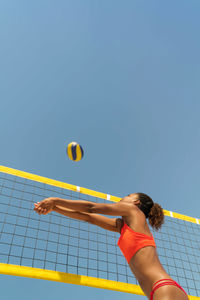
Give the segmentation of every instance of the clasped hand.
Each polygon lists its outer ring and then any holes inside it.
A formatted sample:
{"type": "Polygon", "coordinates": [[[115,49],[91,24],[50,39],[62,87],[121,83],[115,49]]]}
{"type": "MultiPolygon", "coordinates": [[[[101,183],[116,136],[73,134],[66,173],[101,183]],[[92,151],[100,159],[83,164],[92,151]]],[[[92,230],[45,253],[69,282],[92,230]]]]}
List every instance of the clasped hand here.
{"type": "Polygon", "coordinates": [[[51,212],[53,209],[55,205],[55,203],[54,198],[47,198],[45,199],[40,202],[34,203],[34,209],[39,215],[43,214],[45,215],[51,212]]]}

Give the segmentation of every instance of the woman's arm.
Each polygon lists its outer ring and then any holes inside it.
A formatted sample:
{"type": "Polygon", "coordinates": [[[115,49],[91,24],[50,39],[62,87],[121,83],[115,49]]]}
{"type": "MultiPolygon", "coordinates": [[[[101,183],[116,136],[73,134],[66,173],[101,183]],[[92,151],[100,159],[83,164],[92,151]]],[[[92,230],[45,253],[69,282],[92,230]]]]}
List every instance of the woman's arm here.
{"type": "Polygon", "coordinates": [[[120,202],[122,201],[112,204],[104,204],[87,201],[79,200],[69,200],[58,198],[48,198],[46,199],[45,199],[39,203],[37,209],[38,213],[42,213],[46,210],[47,211],[53,209],[53,207],[57,206],[81,212],[89,213],[91,214],[95,213],[108,215],[117,216],[128,216],[134,207],[132,203],[126,202],[120,202]]]}
{"type": "Polygon", "coordinates": [[[122,221],[121,219],[111,218],[107,218],[107,217],[96,214],[90,214],[67,209],[66,208],[62,208],[58,206],[56,206],[53,208],[53,212],[54,211],[68,217],[79,220],[87,222],[100,227],[107,230],[116,232],[120,232],[121,231],[122,221]]]}

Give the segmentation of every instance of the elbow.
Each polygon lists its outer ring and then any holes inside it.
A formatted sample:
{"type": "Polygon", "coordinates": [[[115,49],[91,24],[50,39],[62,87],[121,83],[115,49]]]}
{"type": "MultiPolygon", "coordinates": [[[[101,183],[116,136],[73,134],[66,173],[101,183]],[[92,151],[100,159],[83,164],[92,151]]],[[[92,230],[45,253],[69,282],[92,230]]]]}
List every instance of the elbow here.
{"type": "Polygon", "coordinates": [[[96,203],[93,203],[89,205],[88,209],[88,213],[92,214],[97,212],[96,209],[96,203]]]}

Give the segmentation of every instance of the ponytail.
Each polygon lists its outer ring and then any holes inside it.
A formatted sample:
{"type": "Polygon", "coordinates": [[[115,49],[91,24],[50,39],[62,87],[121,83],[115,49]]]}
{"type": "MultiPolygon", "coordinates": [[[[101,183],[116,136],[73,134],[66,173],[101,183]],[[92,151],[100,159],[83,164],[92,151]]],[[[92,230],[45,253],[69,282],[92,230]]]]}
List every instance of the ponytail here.
{"type": "Polygon", "coordinates": [[[153,202],[153,201],[147,194],[141,193],[137,193],[138,199],[140,202],[140,204],[138,206],[141,211],[145,214],[145,216],[149,221],[150,226],[154,229],[156,230],[160,229],[162,225],[164,222],[164,215],[162,207],[158,204],[153,202]]]}
{"type": "Polygon", "coordinates": [[[159,204],[155,203],[154,203],[148,215],[149,224],[150,224],[153,229],[158,230],[159,230],[164,222],[164,215],[162,207],[159,204]]]}

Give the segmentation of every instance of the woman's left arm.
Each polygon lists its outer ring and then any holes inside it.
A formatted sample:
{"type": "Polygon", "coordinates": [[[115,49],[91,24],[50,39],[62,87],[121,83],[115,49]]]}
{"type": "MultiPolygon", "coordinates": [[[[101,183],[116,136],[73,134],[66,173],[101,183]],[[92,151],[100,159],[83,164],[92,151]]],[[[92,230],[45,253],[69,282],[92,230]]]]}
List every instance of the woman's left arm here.
{"type": "MultiPolygon", "coordinates": [[[[121,232],[122,223],[122,219],[110,218],[97,214],[93,214],[77,211],[72,210],[57,206],[55,206],[52,210],[46,211],[44,210],[43,214],[45,215],[50,212],[53,211],[68,217],[71,218],[87,222],[100,227],[104,229],[116,232],[121,232]]],[[[35,210],[40,214],[37,209],[38,204],[35,203],[35,210]]]]}
{"type": "Polygon", "coordinates": [[[52,210],[54,211],[68,217],[79,220],[84,221],[110,231],[118,232],[120,233],[122,225],[122,219],[110,218],[97,214],[93,214],[82,212],[70,210],[57,206],[52,210]]]}
{"type": "Polygon", "coordinates": [[[38,204],[37,209],[38,213],[44,213],[44,211],[48,211],[53,209],[54,206],[59,206],[65,208],[87,213],[93,213],[109,215],[116,216],[126,216],[130,215],[130,211],[134,208],[133,207],[132,203],[126,202],[120,202],[108,204],[91,202],[90,201],[78,200],[69,200],[58,198],[47,198],[42,201],[38,204]]]}

